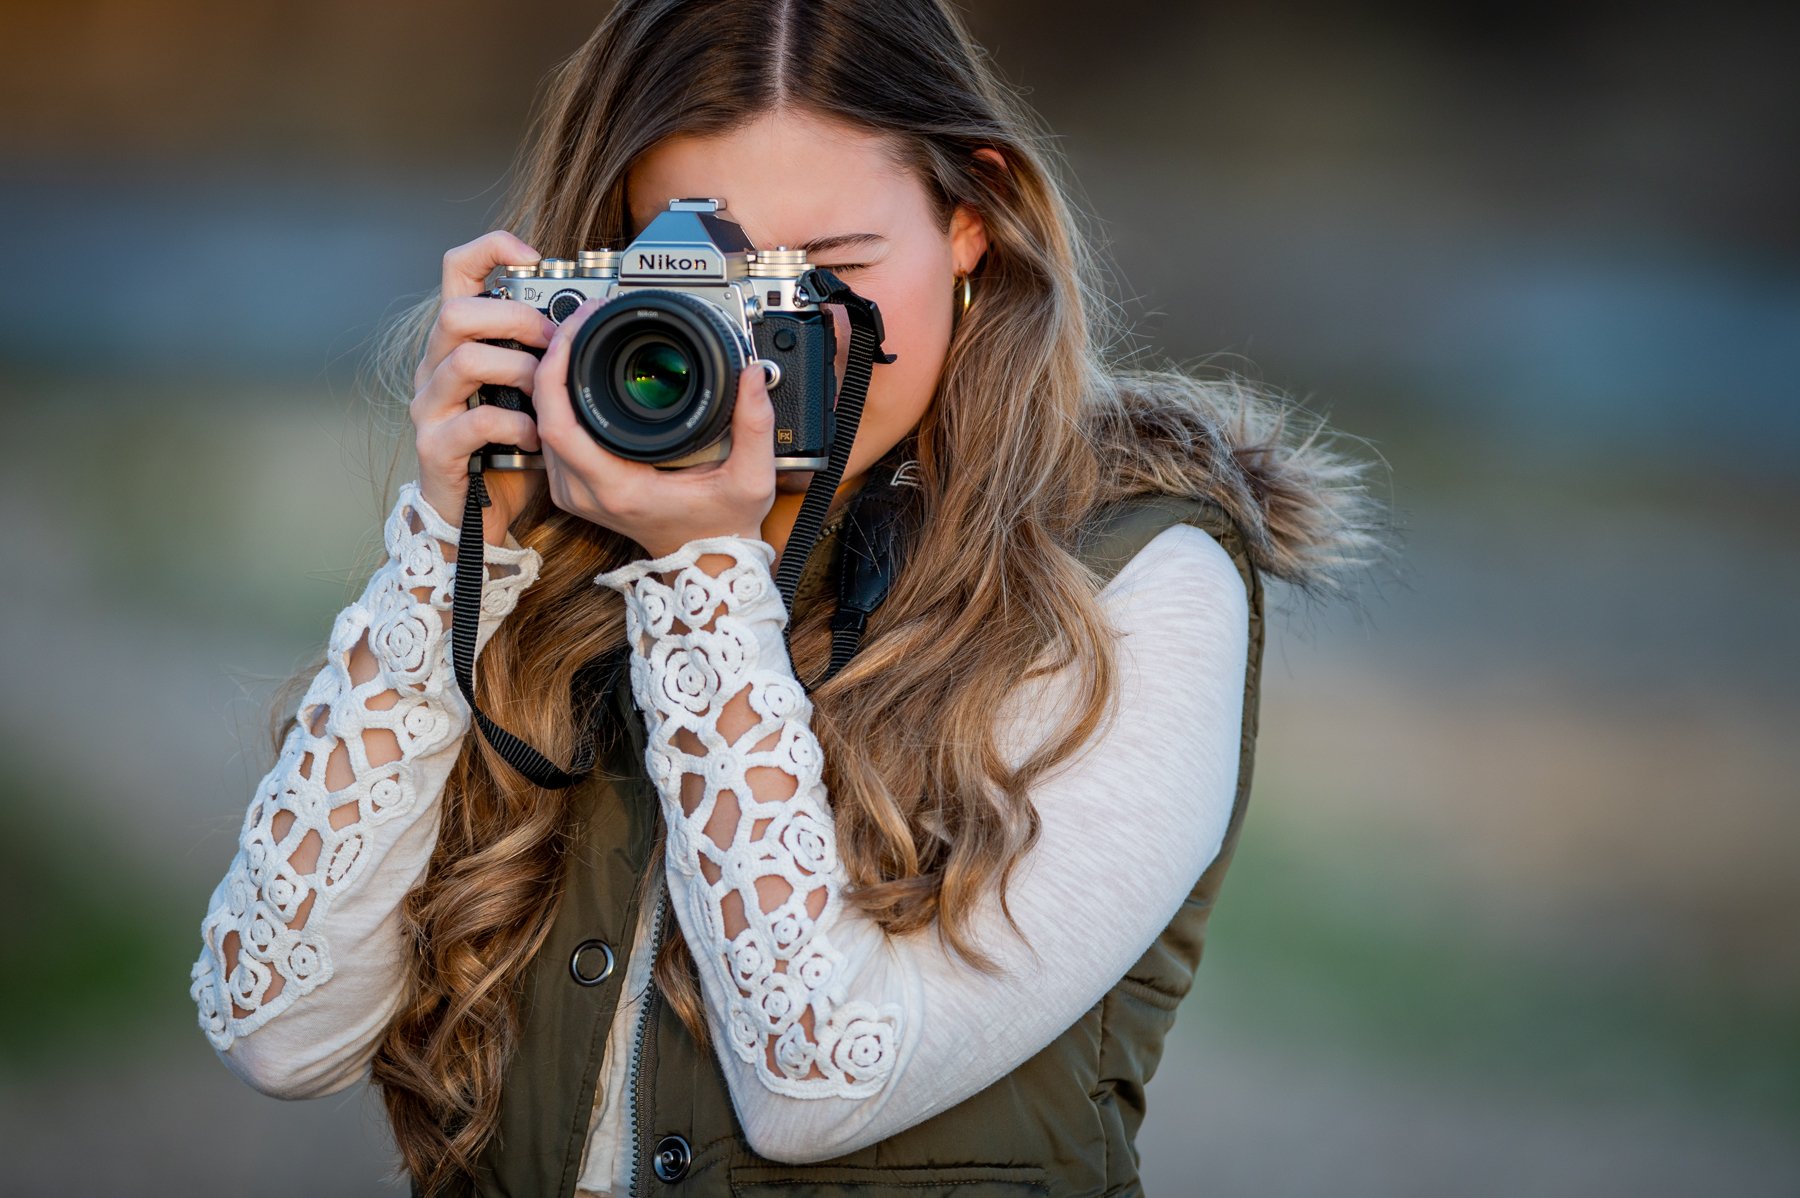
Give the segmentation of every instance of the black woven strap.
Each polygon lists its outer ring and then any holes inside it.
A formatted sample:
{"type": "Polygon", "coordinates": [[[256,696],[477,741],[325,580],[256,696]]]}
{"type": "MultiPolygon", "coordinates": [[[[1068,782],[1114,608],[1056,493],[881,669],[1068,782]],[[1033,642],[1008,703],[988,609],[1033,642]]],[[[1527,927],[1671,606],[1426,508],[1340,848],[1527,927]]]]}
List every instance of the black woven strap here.
{"type": "Polygon", "coordinates": [[[565,789],[575,784],[590,771],[597,757],[597,729],[603,699],[611,689],[627,658],[625,646],[579,668],[571,681],[571,698],[581,732],[573,761],[566,771],[523,741],[492,721],[475,702],[473,671],[485,574],[482,509],[492,504],[481,473],[479,453],[471,457],[469,486],[459,539],[453,594],[452,655],[458,685],[484,737],[512,768],[542,789],[565,789]]]}
{"type": "Polygon", "coordinates": [[[883,351],[885,332],[877,305],[853,292],[831,271],[818,267],[802,275],[796,296],[821,304],[834,303],[845,306],[851,329],[850,352],[833,413],[834,439],[826,468],[813,477],[781,556],[775,580],[784,605],[791,613],[796,590],[843,477],[863,411],[875,363],[890,364],[896,357],[883,351]]]}
{"type": "Polygon", "coordinates": [[[831,649],[828,667],[809,689],[824,684],[845,667],[859,649],[869,619],[885,599],[902,566],[919,511],[917,484],[902,473],[914,465],[915,439],[908,436],[871,470],[848,509],[840,538],[836,606],[831,619],[831,649]]]}
{"type": "MultiPolygon", "coordinates": [[[[597,757],[597,730],[605,696],[628,658],[628,645],[578,669],[572,681],[572,698],[582,731],[571,766],[563,769],[483,714],[475,700],[473,671],[485,570],[482,509],[491,505],[482,474],[481,453],[471,454],[469,486],[459,539],[453,598],[452,647],[457,682],[483,735],[510,767],[545,790],[571,787],[591,770],[597,757]]],[[[896,359],[881,349],[885,334],[877,305],[853,292],[833,273],[820,267],[802,276],[797,296],[815,303],[844,304],[851,328],[851,344],[846,370],[834,410],[834,438],[826,469],[814,475],[782,555],[777,582],[784,606],[791,609],[795,588],[815,544],[843,474],[860,422],[874,363],[890,363],[896,359]]]]}

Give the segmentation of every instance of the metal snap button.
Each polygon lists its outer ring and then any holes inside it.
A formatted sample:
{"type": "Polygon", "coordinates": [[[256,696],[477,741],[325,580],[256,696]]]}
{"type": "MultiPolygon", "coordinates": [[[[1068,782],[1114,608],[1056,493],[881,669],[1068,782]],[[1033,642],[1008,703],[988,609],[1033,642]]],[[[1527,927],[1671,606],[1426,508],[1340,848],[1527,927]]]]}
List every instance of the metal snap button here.
{"type": "Polygon", "coordinates": [[[570,970],[575,981],[582,986],[595,986],[605,981],[613,972],[615,965],[614,953],[610,946],[597,938],[583,941],[574,951],[570,961],[570,970]]]}
{"type": "Polygon", "coordinates": [[[657,1143],[653,1160],[653,1168],[657,1177],[666,1183],[672,1183],[681,1180],[686,1174],[692,1159],[690,1144],[680,1135],[672,1134],[662,1137],[657,1143]]]}

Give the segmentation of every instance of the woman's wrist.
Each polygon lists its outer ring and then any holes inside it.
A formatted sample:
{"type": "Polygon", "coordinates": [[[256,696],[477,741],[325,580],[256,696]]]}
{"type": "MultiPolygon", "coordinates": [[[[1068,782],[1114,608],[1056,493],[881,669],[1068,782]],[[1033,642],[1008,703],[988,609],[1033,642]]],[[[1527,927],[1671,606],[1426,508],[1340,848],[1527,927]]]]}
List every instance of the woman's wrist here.
{"type": "MultiPolygon", "coordinates": [[[[705,541],[726,540],[762,541],[760,525],[726,532],[688,537],[672,544],[662,543],[640,545],[649,561],[678,558],[689,545],[705,541]]],[[[715,574],[723,568],[723,564],[717,564],[708,571],[715,574]]]]}
{"type": "MultiPolygon", "coordinates": [[[[419,499],[438,519],[438,524],[450,533],[448,559],[454,560],[460,526],[451,522],[463,518],[467,497],[466,487],[453,495],[445,493],[437,480],[422,478],[413,483],[419,499]]],[[[505,551],[518,545],[511,532],[512,519],[517,515],[516,504],[511,505],[493,501],[481,508],[483,542],[491,549],[505,551]]],[[[491,498],[497,487],[504,484],[491,480],[488,484],[491,498]]]]}
{"type": "Polygon", "coordinates": [[[715,578],[735,567],[760,559],[767,572],[774,562],[775,550],[755,532],[696,537],[665,553],[650,553],[619,568],[597,574],[594,578],[595,584],[626,592],[641,579],[650,578],[666,587],[672,585],[683,570],[695,569],[715,578]]]}
{"type": "MultiPolygon", "coordinates": [[[[442,544],[446,560],[455,561],[461,532],[459,526],[453,525],[424,489],[420,482],[414,481],[403,485],[402,496],[408,499],[428,532],[442,544]]],[[[513,564],[520,556],[529,552],[514,539],[508,526],[488,517],[495,509],[484,509],[483,539],[485,544],[484,557],[488,563],[513,564]]]]}
{"type": "Polygon", "coordinates": [[[771,570],[776,551],[762,540],[737,535],[696,538],[670,554],[638,561],[595,575],[595,584],[619,591],[626,599],[628,637],[639,652],[648,653],[650,641],[712,627],[713,615],[727,612],[748,624],[771,622],[779,629],[788,621],[771,570]]]}
{"type": "MultiPolygon", "coordinates": [[[[691,567],[712,577],[716,578],[745,561],[744,555],[733,547],[726,552],[727,546],[714,545],[706,551],[687,554],[678,549],[674,554],[664,556],[663,560],[681,563],[658,572],[656,576],[664,585],[673,586],[682,569],[691,567]]],[[[732,536],[728,541],[761,544],[760,538],[751,536],[732,536]]],[[[721,538],[703,538],[708,542],[717,542],[721,538]]]]}

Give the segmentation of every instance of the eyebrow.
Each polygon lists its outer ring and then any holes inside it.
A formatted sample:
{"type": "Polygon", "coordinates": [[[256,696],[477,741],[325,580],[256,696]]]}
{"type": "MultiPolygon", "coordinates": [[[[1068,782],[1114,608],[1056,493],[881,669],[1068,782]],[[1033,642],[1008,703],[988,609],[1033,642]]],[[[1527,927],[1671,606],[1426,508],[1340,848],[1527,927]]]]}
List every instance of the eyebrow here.
{"type": "Polygon", "coordinates": [[[839,249],[869,245],[885,242],[885,238],[877,234],[867,232],[833,235],[811,240],[796,247],[811,255],[839,249]]]}
{"type": "MultiPolygon", "coordinates": [[[[812,255],[840,249],[870,247],[885,243],[886,238],[879,234],[867,232],[830,235],[809,240],[794,247],[812,255]]],[[[636,232],[626,238],[627,242],[640,235],[649,222],[636,225],[636,232]]]]}

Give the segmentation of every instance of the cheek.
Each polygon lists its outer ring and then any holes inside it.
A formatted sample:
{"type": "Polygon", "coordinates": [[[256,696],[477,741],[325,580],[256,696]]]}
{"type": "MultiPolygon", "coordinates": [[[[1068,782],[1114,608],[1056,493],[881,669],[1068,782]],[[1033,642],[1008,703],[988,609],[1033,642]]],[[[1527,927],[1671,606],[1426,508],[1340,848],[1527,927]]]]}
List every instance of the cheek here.
{"type": "MultiPolygon", "coordinates": [[[[942,271],[926,268],[903,277],[892,275],[854,279],[850,285],[879,305],[883,320],[886,350],[898,357],[894,363],[874,367],[868,398],[845,477],[856,477],[878,460],[922,420],[936,391],[949,343],[952,310],[949,285],[937,286],[933,280],[948,277],[947,256],[942,271]]],[[[848,354],[848,322],[841,308],[835,308],[839,338],[838,375],[841,379],[848,354]]]]}
{"type": "Polygon", "coordinates": [[[914,277],[892,280],[877,293],[872,286],[869,292],[880,306],[886,333],[886,348],[899,359],[894,363],[877,367],[871,384],[870,413],[894,428],[897,437],[924,415],[937,386],[948,347],[952,315],[947,290],[933,286],[934,272],[924,272],[914,277]]]}
{"type": "Polygon", "coordinates": [[[846,312],[841,306],[833,305],[826,308],[833,318],[836,347],[834,366],[835,377],[842,381],[847,367],[849,351],[850,327],[846,312]]]}

